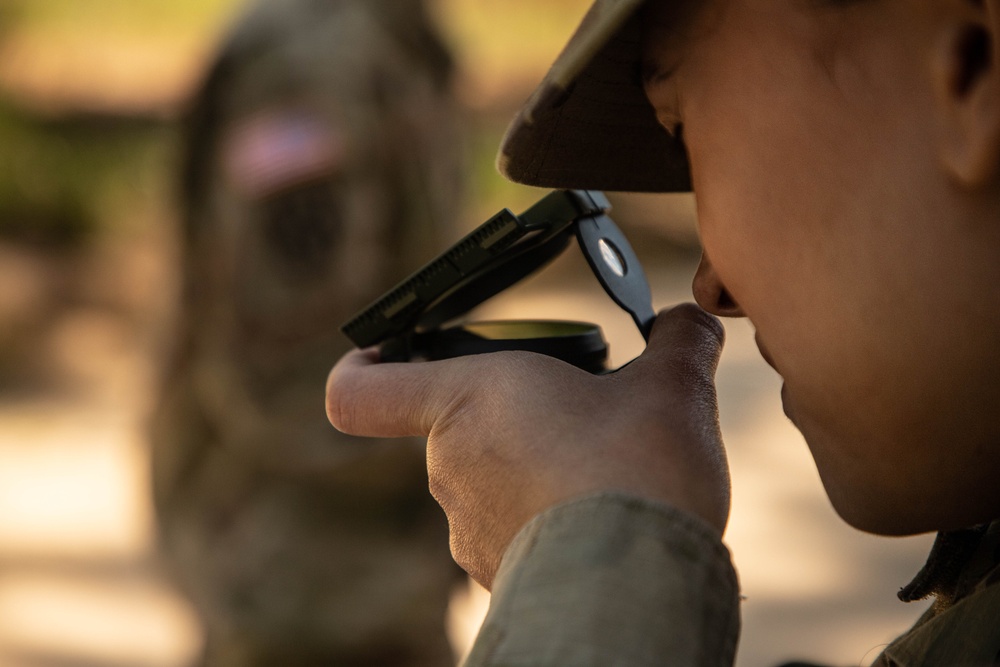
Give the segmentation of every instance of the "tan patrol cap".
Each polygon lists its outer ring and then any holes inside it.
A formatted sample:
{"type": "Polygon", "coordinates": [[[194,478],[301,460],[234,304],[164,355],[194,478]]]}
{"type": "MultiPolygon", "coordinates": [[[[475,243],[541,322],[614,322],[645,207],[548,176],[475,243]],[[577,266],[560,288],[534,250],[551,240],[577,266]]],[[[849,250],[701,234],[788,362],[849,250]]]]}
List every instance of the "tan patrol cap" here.
{"type": "Polygon", "coordinates": [[[512,181],[542,187],[647,192],[687,191],[691,189],[687,157],[682,144],[674,139],[660,126],[641,86],[640,24],[642,0],[596,0],[545,78],[509,126],[496,161],[500,172],[512,181]]]}

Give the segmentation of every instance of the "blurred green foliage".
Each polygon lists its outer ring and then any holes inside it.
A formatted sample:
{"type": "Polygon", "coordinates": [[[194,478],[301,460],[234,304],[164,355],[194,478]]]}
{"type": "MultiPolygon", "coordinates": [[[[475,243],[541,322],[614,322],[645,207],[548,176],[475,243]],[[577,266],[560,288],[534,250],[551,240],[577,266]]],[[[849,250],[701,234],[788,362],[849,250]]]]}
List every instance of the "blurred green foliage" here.
{"type": "MultiPolygon", "coordinates": [[[[162,119],[128,117],[128,111],[105,117],[91,109],[60,108],[55,114],[23,104],[12,90],[4,91],[0,80],[0,237],[45,245],[74,246],[102,229],[116,229],[128,216],[114,216],[152,186],[167,194],[174,178],[170,156],[173,124],[162,119]]],[[[492,162],[504,129],[515,108],[542,74],[588,6],[589,0],[428,0],[455,54],[460,69],[459,96],[469,108],[469,225],[505,206],[518,210],[538,198],[537,190],[509,184],[496,173],[492,162]]],[[[132,85],[144,96],[148,75],[112,81],[98,70],[107,60],[91,59],[98,50],[144,72],[140,63],[152,53],[177,59],[180,67],[201,68],[229,18],[245,3],[241,0],[0,0],[0,49],[8,37],[22,49],[30,66],[36,54],[57,64],[29,72],[28,77],[66,77],[71,70],[70,84],[79,87],[80,60],[85,61],[86,88],[132,85]],[[59,64],[76,64],[76,70],[59,64]]],[[[67,82],[54,81],[55,88],[67,82]]]]}
{"type": "Polygon", "coordinates": [[[42,246],[71,246],[82,242],[103,225],[117,224],[122,203],[136,194],[150,189],[156,167],[163,164],[170,130],[164,125],[147,121],[80,117],[57,119],[40,118],[11,105],[0,104],[0,236],[42,246]]]}
{"type": "MultiPolygon", "coordinates": [[[[164,190],[163,184],[173,177],[169,174],[172,125],[161,118],[139,117],[66,107],[40,112],[9,91],[0,91],[0,238],[49,247],[74,247],[101,229],[118,228],[128,223],[127,207],[152,189],[164,190]]],[[[178,53],[211,43],[240,0],[5,0],[0,0],[0,46],[9,42],[36,44],[58,61],[70,61],[93,49],[119,48],[123,60],[129,59],[133,50],[145,43],[159,49],[176,45],[178,53]]],[[[105,85],[100,72],[95,72],[90,87],[105,85]]]]}

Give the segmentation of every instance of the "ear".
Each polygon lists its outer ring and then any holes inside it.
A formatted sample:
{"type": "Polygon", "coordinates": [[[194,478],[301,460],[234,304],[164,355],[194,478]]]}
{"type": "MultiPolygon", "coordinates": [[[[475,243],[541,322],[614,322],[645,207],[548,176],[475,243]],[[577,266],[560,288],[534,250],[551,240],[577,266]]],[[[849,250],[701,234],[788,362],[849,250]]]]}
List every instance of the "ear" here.
{"type": "Polygon", "coordinates": [[[943,33],[934,51],[933,81],[944,127],[941,156],[952,177],[965,187],[974,188],[989,185],[1000,175],[1000,40],[1000,0],[964,0],[953,4],[956,8],[954,16],[943,28],[943,33]]]}

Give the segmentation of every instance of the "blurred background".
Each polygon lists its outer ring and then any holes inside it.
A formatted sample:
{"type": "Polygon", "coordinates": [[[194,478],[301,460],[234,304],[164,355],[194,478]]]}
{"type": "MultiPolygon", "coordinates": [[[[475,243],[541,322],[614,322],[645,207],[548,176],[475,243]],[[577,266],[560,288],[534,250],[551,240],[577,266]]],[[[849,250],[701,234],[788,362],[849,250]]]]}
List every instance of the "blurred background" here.
{"type": "MultiPolygon", "coordinates": [[[[182,206],[178,196],[183,160],[180,124],[243,3],[233,0],[0,0],[0,666],[179,667],[198,663],[206,638],[203,614],[177,586],[159,549],[152,489],[149,424],[173,350],[182,300],[182,206]]],[[[895,601],[895,593],[921,566],[931,538],[887,539],[858,534],[839,522],[828,505],[803,442],[781,413],[777,378],[759,358],[746,322],[726,322],[729,340],[719,373],[722,420],[733,468],[734,508],[727,538],[744,586],[744,631],[738,665],[757,667],[792,658],[863,665],[923,610],[895,601]]],[[[454,239],[504,206],[519,212],[543,192],[508,184],[493,171],[493,156],[507,122],[542,74],[589,4],[586,0],[429,0],[427,10],[456,62],[452,86],[462,128],[462,204],[445,235],[454,239]]],[[[642,342],[629,321],[602,293],[581,258],[568,253],[554,267],[484,307],[484,316],[580,319],[602,324],[617,365],[639,354],[642,342]]],[[[615,196],[615,215],[646,265],[658,308],[687,299],[698,250],[690,196],[615,196]]],[[[448,633],[459,656],[474,635],[489,596],[461,581],[449,592],[448,633]]]]}

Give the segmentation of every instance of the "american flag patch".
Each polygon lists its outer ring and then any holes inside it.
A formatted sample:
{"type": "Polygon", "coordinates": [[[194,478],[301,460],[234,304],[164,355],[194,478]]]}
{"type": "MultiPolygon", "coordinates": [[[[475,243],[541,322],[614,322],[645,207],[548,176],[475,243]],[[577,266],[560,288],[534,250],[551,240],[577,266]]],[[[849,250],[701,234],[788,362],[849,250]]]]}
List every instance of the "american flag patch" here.
{"type": "Polygon", "coordinates": [[[341,166],[345,155],[344,139],[329,122],[324,122],[314,114],[300,111],[283,111],[258,114],[238,123],[228,133],[223,152],[228,181],[243,195],[255,198],[263,198],[334,172],[341,166]]]}

